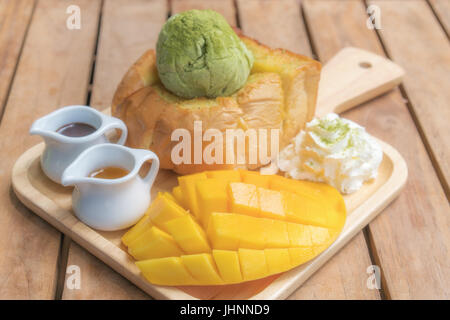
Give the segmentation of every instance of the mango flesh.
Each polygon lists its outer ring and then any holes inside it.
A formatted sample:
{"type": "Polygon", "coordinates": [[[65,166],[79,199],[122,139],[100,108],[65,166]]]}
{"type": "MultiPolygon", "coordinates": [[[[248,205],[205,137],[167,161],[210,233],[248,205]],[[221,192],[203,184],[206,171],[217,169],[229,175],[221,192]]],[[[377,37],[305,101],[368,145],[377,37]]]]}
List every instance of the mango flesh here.
{"type": "Polygon", "coordinates": [[[332,244],[343,228],[346,217],[345,203],[337,190],[325,184],[292,180],[279,176],[263,176],[256,172],[240,170],[220,170],[180,177],[178,186],[173,189],[172,194],[160,193],[154,201],[143,218],[122,236],[122,241],[136,262],[144,277],[153,284],[162,285],[217,285],[238,283],[258,279],[286,271],[311,260],[332,244]]]}

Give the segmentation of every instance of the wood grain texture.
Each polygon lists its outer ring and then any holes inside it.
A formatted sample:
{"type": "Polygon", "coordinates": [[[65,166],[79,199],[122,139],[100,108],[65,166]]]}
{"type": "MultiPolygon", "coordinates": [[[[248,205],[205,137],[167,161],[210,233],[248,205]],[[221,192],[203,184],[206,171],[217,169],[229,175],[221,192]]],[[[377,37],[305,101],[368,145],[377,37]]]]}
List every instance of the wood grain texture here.
{"type": "Polygon", "coordinates": [[[0,3],[0,85],[0,114],[2,113],[17,64],[20,52],[32,14],[35,3],[35,0],[1,0],[0,3]]]}
{"type": "Polygon", "coordinates": [[[38,2],[34,13],[0,127],[0,148],[2,155],[0,162],[0,178],[3,182],[0,187],[0,250],[2,258],[0,262],[0,296],[4,299],[54,299],[57,273],[57,261],[60,242],[60,233],[21,205],[10,189],[11,173],[12,166],[21,153],[27,148],[39,141],[38,137],[30,137],[28,131],[33,120],[63,105],[84,103],[86,95],[99,12],[99,1],[81,0],[62,1],[51,0],[38,2]],[[83,25],[81,30],[70,30],[66,28],[66,8],[71,4],[79,5],[83,13],[83,25]]]}
{"type": "Polygon", "coordinates": [[[302,19],[300,6],[298,0],[238,0],[237,2],[241,28],[245,34],[271,47],[288,49],[296,53],[312,56],[312,53],[305,28],[302,19]]]}
{"type": "Polygon", "coordinates": [[[441,180],[448,198],[450,199],[449,185],[450,181],[450,148],[447,140],[450,135],[450,127],[448,123],[450,116],[450,109],[448,104],[450,100],[450,84],[450,42],[426,2],[421,0],[405,1],[398,0],[388,1],[369,1],[380,7],[382,14],[382,28],[379,32],[391,58],[403,67],[408,75],[404,81],[404,87],[419,127],[425,137],[425,141],[441,180]]]}
{"type": "Polygon", "coordinates": [[[448,35],[450,32],[450,1],[448,0],[428,0],[439,20],[445,29],[448,35]]]}
{"type": "Polygon", "coordinates": [[[132,64],[147,50],[156,46],[157,37],[161,28],[167,17],[167,4],[166,0],[136,0],[132,1],[120,0],[105,0],[102,12],[102,18],[96,62],[91,100],[90,105],[101,110],[110,106],[116,88],[125,73],[132,64]]]}
{"type": "MultiPolygon", "coordinates": [[[[155,47],[158,34],[167,16],[168,9],[166,0],[140,0],[136,1],[112,0],[106,0],[103,6],[97,58],[95,69],[91,103],[93,107],[109,106],[117,85],[131,64],[147,49],[155,47]]],[[[76,264],[80,267],[82,274],[82,286],[80,290],[70,290],[65,287],[62,295],[62,299],[146,299],[150,297],[114,271],[95,257],[82,249],[77,245],[73,243],[70,249],[68,259],[68,265],[76,264]]]]}
{"type": "MultiPolygon", "coordinates": [[[[254,37],[263,43],[276,47],[280,47],[311,56],[311,49],[302,19],[299,2],[295,0],[270,1],[240,0],[238,5],[241,27],[244,33],[254,37]]],[[[293,294],[292,298],[314,297],[320,299],[332,297],[336,299],[357,299],[370,298],[375,299],[379,298],[378,292],[368,291],[364,284],[367,278],[366,268],[371,264],[369,254],[362,231],[351,241],[357,243],[351,246],[356,250],[344,250],[340,252],[327,263],[327,267],[322,269],[309,279],[307,283],[314,282],[320,285],[301,287],[293,294]],[[342,261],[346,261],[347,271],[354,276],[350,277],[340,271],[342,261]],[[353,287],[353,291],[342,290],[345,287],[353,287]],[[338,280],[330,282],[329,275],[338,280]]]]}
{"type": "MultiPolygon", "coordinates": [[[[449,206],[417,129],[399,90],[395,90],[353,110],[346,112],[344,116],[366,127],[368,132],[393,144],[407,160],[409,171],[409,178],[405,189],[397,200],[393,203],[376,219],[369,226],[369,234],[374,244],[373,253],[380,267],[387,286],[385,290],[388,297],[395,299],[448,298],[449,278],[449,223],[450,217],[449,206]]],[[[369,50],[382,55],[383,50],[374,31],[367,29],[365,24],[367,17],[363,3],[358,1],[305,1],[303,7],[319,57],[325,61],[329,60],[340,48],[350,45],[369,50]]]]}
{"type": "Polygon", "coordinates": [[[235,6],[234,5],[234,0],[171,0],[171,9],[172,15],[184,11],[194,9],[209,9],[214,10],[222,14],[231,26],[237,26],[235,6]]]}
{"type": "MultiPolygon", "coordinates": [[[[44,147],[43,143],[37,145],[26,151],[17,161],[14,167],[12,180],[14,192],[24,204],[100,259],[153,297],[161,299],[195,299],[208,297],[226,299],[284,299],[295,290],[308,278],[326,263],[399,194],[407,179],[407,169],[406,164],[398,152],[389,145],[379,141],[384,154],[377,179],[364,185],[359,191],[353,194],[344,196],[347,209],[347,217],[345,225],[337,240],[317,257],[305,264],[281,274],[279,277],[270,277],[241,284],[233,285],[182,288],[176,287],[155,286],[146,281],[122,244],[120,239],[126,230],[111,232],[102,232],[91,229],[76,218],[72,210],[72,189],[63,187],[52,182],[44,175],[39,164],[39,159],[44,147]]],[[[152,197],[156,196],[157,192],[172,190],[173,186],[177,184],[177,175],[167,170],[161,170],[152,188],[152,197]]],[[[83,277],[80,285],[83,289],[83,277]]],[[[351,282],[353,278],[346,278],[351,282]]]]}

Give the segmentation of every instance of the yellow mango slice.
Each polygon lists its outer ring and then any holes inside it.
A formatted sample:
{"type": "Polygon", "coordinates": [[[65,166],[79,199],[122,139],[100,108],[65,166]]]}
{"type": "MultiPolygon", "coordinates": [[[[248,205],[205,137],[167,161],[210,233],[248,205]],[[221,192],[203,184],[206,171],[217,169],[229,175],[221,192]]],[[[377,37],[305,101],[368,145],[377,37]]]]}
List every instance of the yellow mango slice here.
{"type": "Polygon", "coordinates": [[[182,191],[180,186],[177,186],[172,189],[172,193],[178,204],[184,207],[185,206],[182,191]]]}
{"type": "Polygon", "coordinates": [[[150,217],[146,214],[139,221],[123,235],[121,239],[123,243],[127,246],[149,228],[152,226],[150,217]]]}
{"type": "Polygon", "coordinates": [[[222,180],[226,182],[240,182],[241,180],[241,176],[239,171],[237,170],[216,170],[214,171],[207,171],[206,174],[209,180],[210,179],[217,179],[222,180]]]}
{"type": "Polygon", "coordinates": [[[210,222],[207,233],[214,249],[231,250],[236,250],[239,248],[257,249],[272,248],[289,248],[290,242],[286,222],[270,219],[243,215],[231,213],[211,213],[210,222]]]}
{"type": "Polygon", "coordinates": [[[221,277],[225,283],[238,283],[243,281],[242,274],[241,274],[239,258],[237,251],[221,250],[213,250],[212,252],[214,260],[219,271],[221,277]]]}
{"type": "Polygon", "coordinates": [[[264,249],[266,246],[266,238],[267,236],[262,223],[261,224],[261,219],[250,216],[235,214],[228,217],[237,219],[237,229],[239,236],[239,248],[258,249],[264,249]]]}
{"type": "Polygon", "coordinates": [[[239,222],[236,218],[229,214],[223,213],[217,213],[213,212],[210,217],[209,222],[207,229],[207,235],[214,249],[231,250],[236,250],[239,246],[240,239],[241,235],[239,233],[239,222]]]}
{"type": "Polygon", "coordinates": [[[191,215],[187,214],[187,215],[166,222],[166,227],[169,233],[174,239],[179,246],[185,253],[190,254],[205,253],[211,251],[206,235],[203,229],[193,219],[191,215]]]}
{"type": "Polygon", "coordinates": [[[268,189],[269,185],[270,175],[262,175],[258,172],[254,171],[251,171],[241,170],[241,179],[243,183],[255,185],[256,187],[260,187],[268,189]]]}
{"type": "Polygon", "coordinates": [[[294,193],[290,192],[283,192],[285,207],[286,216],[287,220],[292,222],[309,225],[309,224],[314,225],[328,227],[329,224],[328,219],[328,211],[332,209],[325,203],[321,203],[315,200],[307,200],[294,193]]]}
{"type": "Polygon", "coordinates": [[[243,249],[241,247],[238,251],[241,269],[242,275],[245,281],[253,280],[265,277],[269,275],[269,271],[267,266],[265,254],[264,250],[243,249]]]}
{"type": "Polygon", "coordinates": [[[285,221],[280,221],[272,219],[260,218],[258,220],[261,225],[260,229],[261,228],[264,235],[265,245],[266,248],[287,248],[290,246],[289,233],[288,235],[287,225],[285,221]]]}
{"type": "Polygon", "coordinates": [[[283,196],[281,192],[273,190],[262,188],[257,189],[258,194],[258,198],[260,210],[260,216],[262,217],[276,219],[285,219],[285,208],[283,196]]]}
{"type": "Polygon", "coordinates": [[[146,279],[150,282],[157,285],[195,285],[199,283],[188,271],[180,257],[166,257],[168,258],[153,259],[135,262],[136,264],[143,274],[146,279]]]}
{"type": "Polygon", "coordinates": [[[310,247],[314,244],[312,244],[311,235],[311,230],[310,226],[301,224],[292,223],[288,222],[287,225],[287,229],[291,248],[292,247],[310,247]]]}
{"type": "Polygon", "coordinates": [[[152,203],[147,212],[148,215],[153,223],[161,229],[167,232],[165,224],[166,222],[179,217],[182,217],[188,214],[187,211],[163,194],[159,193],[156,199],[152,203]]]}
{"type": "Polygon", "coordinates": [[[209,217],[212,212],[228,212],[228,203],[227,184],[224,180],[216,179],[209,179],[205,180],[201,180],[196,182],[196,189],[198,201],[199,209],[199,219],[205,227],[208,225],[209,217]]]}
{"type": "Polygon", "coordinates": [[[259,216],[260,209],[259,208],[257,188],[254,185],[242,183],[230,183],[228,191],[229,191],[230,203],[229,207],[231,212],[248,215],[255,216],[259,216]]]}
{"type": "Polygon", "coordinates": [[[257,172],[242,170],[227,171],[219,170],[179,177],[179,186],[173,188],[172,193],[164,192],[159,194],[141,220],[124,234],[122,240],[129,252],[135,259],[140,260],[137,264],[148,281],[163,285],[217,285],[238,283],[262,278],[285,271],[309,261],[327,249],[339,235],[345,223],[346,215],[345,202],[337,190],[325,184],[293,180],[279,176],[262,176],[257,172]]]}
{"type": "Polygon", "coordinates": [[[316,256],[315,252],[314,252],[312,247],[298,247],[294,248],[288,248],[288,249],[290,256],[291,266],[294,267],[298,266],[310,260],[316,256]]]}
{"type": "Polygon", "coordinates": [[[220,276],[217,268],[211,254],[202,253],[204,254],[199,254],[187,255],[181,256],[182,261],[190,274],[197,280],[201,283],[211,285],[219,285],[225,283],[220,276]]]}
{"type": "Polygon", "coordinates": [[[196,191],[196,181],[202,180],[206,180],[207,176],[205,172],[201,172],[203,173],[199,173],[183,176],[178,177],[178,181],[185,200],[185,204],[194,216],[198,216],[199,212],[198,204],[197,200],[196,191]]]}
{"type": "Polygon", "coordinates": [[[265,249],[264,251],[269,274],[275,274],[283,272],[291,268],[291,264],[289,251],[287,248],[279,249],[269,248],[271,249],[265,249]]]}
{"type": "Polygon", "coordinates": [[[173,193],[168,192],[164,192],[161,194],[174,202],[177,202],[176,198],[171,194],[173,193]]]}
{"type": "Polygon", "coordinates": [[[324,190],[324,187],[329,187],[328,185],[321,183],[312,182],[306,181],[295,180],[287,178],[277,175],[272,175],[270,179],[269,185],[270,189],[280,191],[287,191],[292,192],[310,199],[323,200],[326,193],[324,190]]]}
{"type": "MultiPolygon", "coordinates": [[[[311,181],[295,180],[276,175],[272,175],[269,184],[271,189],[281,191],[286,191],[294,193],[301,197],[305,203],[311,200],[322,205],[327,205],[335,211],[333,215],[328,217],[329,220],[337,219],[333,225],[338,226],[342,224],[342,226],[346,216],[346,209],[344,199],[337,189],[324,183],[312,182],[311,181]]],[[[329,222],[333,224],[333,221],[329,222]]]]}
{"type": "Polygon", "coordinates": [[[137,260],[142,260],[174,256],[179,256],[185,253],[178,247],[175,241],[172,236],[166,233],[158,228],[154,226],[147,230],[135,240],[129,244],[128,250],[129,254],[133,256],[137,260]]]}

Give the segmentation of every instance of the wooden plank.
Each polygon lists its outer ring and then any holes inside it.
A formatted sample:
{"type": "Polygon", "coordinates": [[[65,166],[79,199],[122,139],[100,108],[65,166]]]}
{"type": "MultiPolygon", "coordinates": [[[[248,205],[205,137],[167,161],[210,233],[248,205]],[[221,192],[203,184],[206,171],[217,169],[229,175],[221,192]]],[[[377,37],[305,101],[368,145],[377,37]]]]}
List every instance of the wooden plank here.
{"type": "Polygon", "coordinates": [[[35,3],[35,0],[1,0],[0,3],[0,85],[0,114],[2,113],[17,64],[23,42],[32,14],[35,3]]]}
{"type": "Polygon", "coordinates": [[[39,141],[39,137],[29,137],[28,130],[33,120],[63,105],[81,103],[85,102],[90,71],[91,59],[94,48],[100,5],[100,1],[80,0],[61,1],[49,0],[37,4],[14,80],[0,127],[0,148],[2,155],[0,162],[0,178],[3,182],[0,187],[0,251],[2,255],[0,262],[0,296],[5,299],[54,299],[57,274],[57,261],[60,242],[60,233],[21,205],[10,189],[11,172],[12,166],[22,152],[39,141]],[[82,28],[78,30],[70,30],[66,28],[66,8],[71,4],[79,5],[83,16],[82,28]]]}
{"type": "MultiPolygon", "coordinates": [[[[166,0],[140,0],[131,2],[123,0],[105,0],[103,8],[98,50],[92,92],[91,105],[97,108],[104,106],[109,106],[117,85],[127,70],[138,57],[149,48],[155,47],[159,31],[166,19],[168,10],[166,0]]],[[[146,294],[111,269],[106,265],[74,243],[71,244],[68,259],[68,265],[79,265],[82,275],[81,290],[71,290],[64,288],[62,299],[139,299],[150,298],[146,294]]]]}
{"type": "MultiPolygon", "coordinates": [[[[289,298],[297,299],[311,297],[319,299],[331,298],[338,299],[379,299],[378,292],[368,290],[365,285],[367,277],[366,268],[371,264],[367,246],[362,231],[348,245],[355,250],[343,250],[327,262],[326,266],[315,274],[289,298]],[[342,272],[342,265],[344,261],[346,270],[342,272]]],[[[276,47],[284,47],[296,52],[311,55],[311,51],[307,36],[302,19],[299,2],[295,0],[270,1],[250,0],[241,0],[237,2],[241,26],[245,34],[249,35],[266,44],[276,47]]]]}
{"type": "Polygon", "coordinates": [[[105,0],[103,5],[99,44],[96,61],[92,95],[90,104],[94,107],[102,110],[109,107],[118,84],[127,70],[147,49],[155,47],[160,28],[165,21],[167,16],[167,4],[165,0],[137,0],[133,1],[119,0],[105,0]]]}
{"type": "Polygon", "coordinates": [[[421,0],[407,1],[392,0],[394,1],[369,1],[380,7],[382,14],[382,28],[379,33],[392,59],[405,68],[407,75],[404,80],[404,87],[420,130],[425,138],[425,143],[435,165],[448,198],[450,198],[449,184],[450,180],[450,150],[447,139],[450,134],[450,127],[447,122],[450,117],[450,109],[448,105],[450,98],[450,91],[445,89],[450,87],[450,42],[426,2],[421,0]]]}
{"type": "Polygon", "coordinates": [[[260,41],[265,44],[271,47],[288,49],[294,52],[312,56],[307,34],[302,20],[299,1],[295,0],[268,1],[254,0],[247,1],[241,0],[237,2],[239,11],[240,25],[245,34],[260,41]]]}
{"type": "Polygon", "coordinates": [[[445,29],[447,33],[447,36],[450,32],[450,1],[448,0],[428,0],[433,9],[435,13],[442,25],[445,29]]]}
{"type": "Polygon", "coordinates": [[[220,13],[227,19],[228,23],[232,26],[237,26],[236,13],[233,0],[171,0],[171,11],[173,14],[192,9],[209,9],[214,10],[220,13]]]}
{"type": "MultiPolygon", "coordinates": [[[[448,298],[449,276],[450,214],[448,203],[428,155],[403,98],[398,89],[344,114],[345,117],[353,120],[366,127],[369,133],[390,143],[400,151],[407,161],[409,169],[409,178],[406,186],[399,198],[393,203],[376,219],[368,226],[375,261],[381,268],[386,287],[385,292],[388,298],[400,299],[437,298],[448,298]]],[[[363,3],[359,1],[345,1],[332,0],[325,3],[306,0],[303,6],[311,34],[320,58],[326,61],[331,58],[336,51],[348,45],[360,47],[382,55],[383,50],[374,31],[367,29],[366,24],[367,15],[363,3]]],[[[386,19],[386,11],[382,10],[383,24],[386,19]]],[[[386,30],[392,30],[385,25],[386,30]]]]}

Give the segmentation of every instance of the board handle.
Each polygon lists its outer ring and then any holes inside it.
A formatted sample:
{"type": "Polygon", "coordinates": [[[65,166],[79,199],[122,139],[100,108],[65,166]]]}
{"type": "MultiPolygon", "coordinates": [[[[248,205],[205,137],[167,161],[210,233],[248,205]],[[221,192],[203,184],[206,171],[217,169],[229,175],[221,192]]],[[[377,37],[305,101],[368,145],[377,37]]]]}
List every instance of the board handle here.
{"type": "Polygon", "coordinates": [[[381,56],[358,48],[350,47],[346,47],[340,51],[330,60],[324,66],[321,73],[316,110],[316,116],[320,117],[328,113],[334,112],[338,114],[365,102],[392,89],[401,83],[403,77],[405,72],[400,66],[389,60],[381,56]]]}

